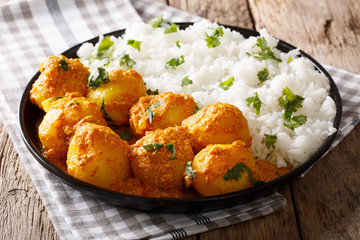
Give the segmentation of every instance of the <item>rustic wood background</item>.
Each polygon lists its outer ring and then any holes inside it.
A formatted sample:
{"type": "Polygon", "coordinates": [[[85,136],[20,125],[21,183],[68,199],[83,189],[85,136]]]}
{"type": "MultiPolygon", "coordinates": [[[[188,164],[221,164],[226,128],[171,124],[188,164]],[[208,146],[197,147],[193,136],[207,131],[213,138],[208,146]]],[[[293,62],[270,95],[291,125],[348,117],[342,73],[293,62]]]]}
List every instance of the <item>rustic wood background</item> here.
{"type": "MultiPolygon", "coordinates": [[[[279,192],[285,196],[288,204],[284,211],[272,215],[190,237],[187,239],[350,239],[360,239],[360,176],[359,172],[360,166],[360,127],[358,126],[333,150],[317,164],[313,168],[306,176],[280,188],[279,192]]],[[[156,0],[165,4],[220,23],[258,30],[265,27],[270,34],[301,48],[322,63],[345,69],[360,74],[360,0],[352,0],[243,0],[156,0]]],[[[0,239],[59,239],[33,184],[23,166],[2,124],[0,124],[0,239]]],[[[0,0],[0,4],[5,2],[15,0],[0,0]]]]}

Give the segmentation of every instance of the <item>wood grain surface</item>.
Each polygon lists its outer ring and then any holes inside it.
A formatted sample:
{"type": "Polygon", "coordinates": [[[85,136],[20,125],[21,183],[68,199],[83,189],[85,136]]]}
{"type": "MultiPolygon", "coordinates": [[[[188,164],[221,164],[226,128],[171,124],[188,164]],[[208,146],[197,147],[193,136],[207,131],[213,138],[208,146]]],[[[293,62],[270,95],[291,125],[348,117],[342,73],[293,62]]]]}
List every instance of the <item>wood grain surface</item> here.
{"type": "MultiPolygon", "coordinates": [[[[279,192],[287,199],[287,206],[285,210],[275,214],[246,222],[192,236],[186,239],[347,239],[360,239],[360,173],[360,150],[358,146],[360,141],[360,127],[358,126],[334,149],[317,164],[312,169],[305,177],[280,188],[279,192]]],[[[360,74],[360,0],[320,0],[316,1],[308,0],[215,0],[156,0],[171,6],[220,23],[258,30],[265,27],[270,34],[301,48],[323,64],[328,64],[360,74]]],[[[0,126],[0,239],[58,239],[57,235],[31,180],[25,170],[9,139],[4,126],[0,126]]],[[[0,0],[0,4],[4,2],[10,0],[0,0]]]]}

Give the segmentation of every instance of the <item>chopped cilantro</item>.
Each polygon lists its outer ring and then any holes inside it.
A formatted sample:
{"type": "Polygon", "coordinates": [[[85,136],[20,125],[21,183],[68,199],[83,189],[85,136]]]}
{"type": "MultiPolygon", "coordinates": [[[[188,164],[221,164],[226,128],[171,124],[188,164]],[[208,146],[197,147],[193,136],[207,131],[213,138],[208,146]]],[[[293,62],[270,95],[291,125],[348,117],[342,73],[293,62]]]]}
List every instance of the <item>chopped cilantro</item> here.
{"type": "Polygon", "coordinates": [[[269,72],[267,68],[262,69],[264,70],[258,72],[257,75],[258,78],[260,82],[260,84],[267,80],[269,76],[269,72]]]}
{"type": "Polygon", "coordinates": [[[150,25],[155,28],[159,28],[161,25],[162,24],[164,23],[163,17],[162,13],[161,15],[150,20],[149,25],[150,25]]]}
{"type": "Polygon", "coordinates": [[[246,99],[247,105],[248,107],[252,106],[253,110],[254,108],[257,115],[261,114],[260,113],[260,110],[262,102],[261,101],[258,96],[257,92],[255,92],[255,96],[247,98],[246,99]]]}
{"type": "Polygon", "coordinates": [[[155,116],[155,112],[151,110],[154,108],[156,108],[160,106],[163,102],[162,100],[162,102],[155,104],[152,105],[147,108],[146,109],[147,115],[150,123],[151,125],[155,116]]]}
{"type": "Polygon", "coordinates": [[[266,39],[263,37],[258,37],[255,46],[258,46],[261,50],[262,51],[255,53],[251,52],[246,52],[247,55],[252,56],[256,58],[265,60],[267,59],[271,59],[276,61],[281,62],[281,59],[277,58],[271,50],[270,47],[268,47],[266,39]]]}
{"type": "Polygon", "coordinates": [[[196,177],[196,173],[195,172],[192,168],[191,163],[192,165],[192,161],[187,161],[185,164],[185,176],[191,175],[189,177],[190,179],[194,179],[196,177]]]}
{"type": "Polygon", "coordinates": [[[266,146],[269,150],[270,147],[275,147],[275,144],[277,140],[277,136],[276,134],[272,135],[268,134],[264,134],[266,138],[266,146]]]}
{"type": "Polygon", "coordinates": [[[278,98],[279,105],[284,108],[283,119],[284,117],[284,126],[285,126],[290,129],[293,130],[298,127],[305,123],[307,121],[307,117],[305,115],[293,116],[291,115],[295,112],[300,108],[302,107],[302,102],[306,99],[298,95],[293,94],[293,93],[288,87],[284,88],[282,92],[283,96],[278,98]]]}
{"type": "Polygon", "coordinates": [[[171,23],[169,27],[167,27],[164,29],[164,33],[167,34],[175,32],[177,32],[177,31],[179,27],[177,24],[171,23]]]}
{"type": "Polygon", "coordinates": [[[240,163],[236,163],[236,165],[230,170],[229,168],[226,174],[224,175],[223,179],[226,181],[230,181],[234,179],[237,181],[238,181],[244,171],[246,171],[248,175],[249,180],[251,181],[254,186],[255,186],[265,183],[262,181],[257,180],[253,177],[251,169],[248,167],[242,162],[240,163]]]}
{"type": "Polygon", "coordinates": [[[181,55],[180,58],[173,58],[166,63],[165,67],[166,69],[170,69],[171,68],[175,70],[177,66],[178,66],[184,63],[185,62],[184,57],[184,55],[181,55]]]}
{"type": "Polygon", "coordinates": [[[290,63],[292,59],[292,57],[290,55],[287,61],[287,63],[290,63]]]}
{"type": "Polygon", "coordinates": [[[59,63],[59,66],[63,69],[61,70],[67,71],[69,68],[67,63],[65,59],[63,58],[62,58],[59,63]]]}
{"type": "Polygon", "coordinates": [[[120,136],[120,138],[126,141],[130,141],[133,137],[133,136],[130,132],[126,131],[122,131],[124,132],[120,132],[118,135],[120,136]]]}
{"type": "Polygon", "coordinates": [[[109,36],[105,36],[100,43],[97,50],[97,57],[101,58],[105,58],[109,56],[112,52],[113,48],[112,50],[111,47],[114,43],[115,42],[111,41],[109,36]]]}
{"type": "Polygon", "coordinates": [[[173,160],[175,158],[176,154],[176,150],[174,144],[167,144],[166,147],[168,151],[172,154],[170,158],[167,160],[173,160]]]}
{"type": "Polygon", "coordinates": [[[190,80],[188,76],[184,77],[182,80],[181,87],[182,87],[193,84],[193,81],[191,79],[190,80]]]}
{"type": "Polygon", "coordinates": [[[103,67],[99,67],[98,69],[91,74],[88,78],[88,87],[94,89],[102,85],[102,83],[106,83],[110,82],[108,73],[103,67]]]}
{"type": "Polygon", "coordinates": [[[128,40],[127,45],[128,45],[138,50],[139,52],[140,50],[142,41],[130,40],[128,40]]]}
{"type": "Polygon", "coordinates": [[[213,28],[207,33],[205,33],[206,37],[205,42],[206,40],[208,48],[214,48],[220,45],[220,42],[219,37],[222,37],[224,35],[223,28],[221,27],[216,27],[218,28],[213,28]]]}
{"type": "Polygon", "coordinates": [[[104,116],[105,120],[111,122],[115,122],[109,115],[105,110],[105,106],[104,97],[102,100],[101,107],[100,109],[104,116]]]}
{"type": "Polygon", "coordinates": [[[130,58],[129,54],[123,54],[120,58],[120,66],[124,66],[128,69],[126,70],[131,69],[132,69],[132,67],[137,63],[132,59],[130,58]]]}
{"type": "Polygon", "coordinates": [[[180,40],[176,41],[176,46],[179,48],[181,48],[181,46],[179,42],[181,41],[178,41],[180,40]]]}
{"type": "Polygon", "coordinates": [[[232,86],[234,81],[234,77],[230,77],[229,79],[225,81],[220,83],[219,87],[225,90],[227,90],[232,86]]]}
{"type": "Polygon", "coordinates": [[[150,152],[155,152],[155,153],[159,151],[163,146],[163,144],[155,143],[149,143],[151,144],[143,145],[143,147],[146,151],[147,152],[152,151],[150,152]]]}
{"type": "Polygon", "coordinates": [[[155,90],[147,89],[147,95],[158,95],[159,94],[159,90],[157,89],[155,90]]]}

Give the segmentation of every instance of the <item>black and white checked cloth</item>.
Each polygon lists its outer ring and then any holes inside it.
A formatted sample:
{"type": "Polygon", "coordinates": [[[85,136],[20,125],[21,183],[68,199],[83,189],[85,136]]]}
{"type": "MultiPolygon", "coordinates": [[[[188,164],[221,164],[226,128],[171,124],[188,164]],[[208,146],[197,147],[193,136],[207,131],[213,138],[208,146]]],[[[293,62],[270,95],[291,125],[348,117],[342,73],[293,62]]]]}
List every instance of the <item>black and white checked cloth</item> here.
{"type": "MultiPolygon", "coordinates": [[[[13,1],[0,7],[0,113],[1,121],[5,126],[16,149],[33,181],[57,232],[61,239],[136,239],[143,238],[166,239],[175,239],[245,221],[282,210],[286,204],[285,199],[277,193],[265,198],[259,198],[252,202],[221,210],[202,213],[197,212],[177,214],[150,213],[116,207],[105,202],[94,199],[64,184],[45,170],[31,157],[22,141],[18,128],[17,117],[17,110],[20,97],[27,83],[37,70],[40,63],[44,61],[49,55],[56,55],[74,45],[98,35],[125,28],[130,24],[137,21],[146,21],[163,13],[165,20],[178,21],[197,21],[199,18],[150,0],[109,0],[105,1],[87,0],[41,0],[13,1]]],[[[343,102],[343,115],[340,133],[333,146],[337,144],[359,123],[360,103],[360,76],[346,71],[326,66],[340,90],[343,102]]]]}

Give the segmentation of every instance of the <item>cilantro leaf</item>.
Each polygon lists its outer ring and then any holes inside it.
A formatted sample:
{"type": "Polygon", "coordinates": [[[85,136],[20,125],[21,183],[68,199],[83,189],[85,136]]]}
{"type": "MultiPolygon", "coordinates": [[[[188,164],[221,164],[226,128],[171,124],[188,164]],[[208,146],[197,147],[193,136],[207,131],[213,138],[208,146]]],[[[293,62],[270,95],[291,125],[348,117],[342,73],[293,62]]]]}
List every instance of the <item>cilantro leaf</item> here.
{"type": "Polygon", "coordinates": [[[258,78],[260,82],[260,84],[267,80],[269,76],[269,72],[267,68],[262,69],[264,70],[258,72],[257,75],[258,78]]]}
{"type": "Polygon", "coordinates": [[[161,25],[162,24],[164,23],[163,17],[162,13],[161,15],[150,20],[149,25],[150,25],[155,28],[159,28],[161,25]]]}
{"type": "Polygon", "coordinates": [[[115,122],[105,110],[105,106],[104,97],[102,100],[101,107],[100,109],[104,116],[105,120],[111,122],[115,122]]]}
{"type": "Polygon", "coordinates": [[[190,80],[188,76],[184,77],[182,80],[181,87],[182,87],[193,84],[193,81],[191,79],[190,80]]]}
{"type": "Polygon", "coordinates": [[[181,65],[181,64],[185,63],[184,56],[185,55],[181,55],[180,58],[173,58],[166,63],[165,67],[166,69],[170,69],[171,68],[175,70],[177,66],[181,65]]]}
{"type": "Polygon", "coordinates": [[[275,144],[277,140],[277,136],[276,134],[272,135],[268,134],[264,134],[266,138],[266,146],[269,150],[270,147],[275,147],[275,144]]]}
{"type": "Polygon", "coordinates": [[[292,57],[290,55],[287,61],[287,63],[290,63],[292,59],[292,57]]]}
{"type": "Polygon", "coordinates": [[[247,106],[250,107],[252,106],[253,110],[254,108],[257,115],[261,114],[260,113],[260,110],[262,102],[261,101],[258,96],[257,92],[255,92],[255,96],[247,98],[246,97],[247,106]]]}
{"type": "Polygon", "coordinates": [[[118,135],[120,136],[120,138],[126,141],[130,141],[133,137],[133,136],[130,132],[126,131],[122,131],[124,132],[120,132],[118,135]]]}
{"type": "Polygon", "coordinates": [[[214,48],[220,45],[220,40],[218,39],[224,35],[223,28],[221,27],[216,27],[218,28],[214,28],[210,29],[209,33],[205,33],[206,37],[205,41],[206,41],[208,48],[214,48]]]}
{"type": "Polygon", "coordinates": [[[301,114],[302,115],[294,116],[293,116],[287,119],[284,119],[284,126],[292,130],[293,130],[298,127],[302,125],[307,121],[307,117],[306,116],[301,114]]]}
{"type": "Polygon", "coordinates": [[[109,36],[105,36],[100,43],[97,50],[97,57],[102,58],[108,57],[112,52],[113,48],[112,50],[111,47],[114,43],[115,42],[111,41],[109,36]]]}
{"type": "Polygon", "coordinates": [[[270,47],[268,47],[266,39],[263,37],[258,37],[255,46],[258,46],[261,50],[261,51],[256,53],[250,52],[246,52],[247,55],[252,56],[256,58],[265,60],[267,59],[271,59],[276,61],[281,62],[281,59],[277,58],[271,50],[270,47]]]}
{"type": "Polygon", "coordinates": [[[236,163],[236,165],[230,170],[229,168],[226,174],[224,175],[223,179],[226,181],[230,181],[234,179],[237,181],[241,178],[241,176],[244,172],[245,171],[247,172],[249,180],[251,181],[254,186],[255,186],[265,183],[262,181],[257,180],[253,177],[251,169],[248,167],[242,162],[240,163],[236,163]]]}
{"type": "Polygon", "coordinates": [[[177,40],[179,41],[176,41],[176,46],[179,48],[181,48],[181,45],[178,43],[181,41],[177,40]]]}
{"type": "Polygon", "coordinates": [[[194,179],[196,177],[196,173],[195,172],[192,168],[191,163],[192,165],[192,161],[187,161],[185,164],[185,176],[190,175],[189,177],[190,179],[194,179]]]}
{"type": "Polygon", "coordinates": [[[219,87],[225,90],[227,90],[232,86],[234,81],[234,77],[230,77],[229,79],[225,81],[220,83],[219,87]]]}
{"type": "Polygon", "coordinates": [[[155,143],[151,143],[149,144],[143,145],[143,148],[147,151],[145,152],[149,152],[150,151],[155,153],[159,151],[163,146],[163,144],[155,143]]]}
{"type": "Polygon", "coordinates": [[[172,154],[170,158],[167,160],[173,160],[175,158],[176,154],[176,150],[174,144],[167,144],[166,147],[168,151],[172,154]]]}
{"type": "Polygon", "coordinates": [[[157,89],[155,90],[147,89],[147,95],[158,95],[159,94],[159,90],[157,89]]]}
{"type": "Polygon", "coordinates": [[[65,59],[66,58],[62,58],[59,63],[59,66],[65,71],[67,71],[69,68],[67,63],[65,59]]]}
{"type": "Polygon", "coordinates": [[[132,67],[137,63],[132,59],[130,58],[129,54],[123,54],[120,58],[120,66],[124,66],[128,69],[126,70],[131,69],[132,69],[132,67]]]}
{"type": "Polygon", "coordinates": [[[108,73],[103,67],[99,67],[98,69],[91,74],[88,78],[88,82],[87,86],[93,89],[94,89],[102,85],[102,83],[108,83],[110,82],[108,73]]]}
{"type": "Polygon", "coordinates": [[[155,116],[155,112],[151,110],[154,108],[156,108],[160,106],[163,102],[162,100],[162,102],[155,104],[152,105],[147,108],[146,109],[147,116],[149,120],[149,121],[151,125],[155,116]]]}
{"type": "Polygon", "coordinates": [[[282,92],[283,96],[278,98],[279,105],[285,109],[283,117],[285,118],[283,119],[290,119],[291,116],[293,112],[295,112],[300,108],[302,107],[302,102],[306,99],[298,95],[294,95],[292,91],[289,88],[285,87],[282,92]]]}
{"type": "Polygon", "coordinates": [[[132,40],[128,40],[127,45],[128,45],[138,50],[139,52],[140,50],[142,41],[132,40]]]}
{"type": "Polygon", "coordinates": [[[177,32],[177,31],[179,27],[177,24],[171,23],[171,24],[170,26],[165,28],[164,31],[165,34],[174,33],[172,32],[177,32]]]}

